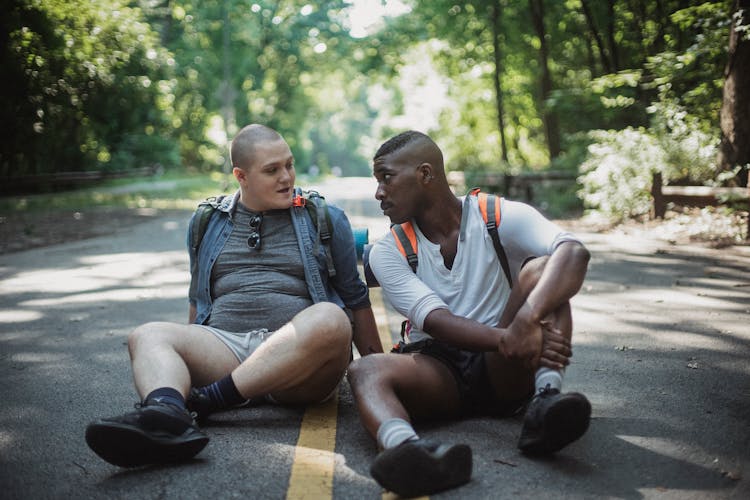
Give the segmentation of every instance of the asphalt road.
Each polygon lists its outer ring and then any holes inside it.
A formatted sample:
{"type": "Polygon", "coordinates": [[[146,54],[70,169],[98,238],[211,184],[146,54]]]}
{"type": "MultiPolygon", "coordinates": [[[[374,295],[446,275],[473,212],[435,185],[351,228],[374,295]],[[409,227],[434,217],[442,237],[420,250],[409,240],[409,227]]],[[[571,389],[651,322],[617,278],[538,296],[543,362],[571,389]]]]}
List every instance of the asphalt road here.
{"type": "MultiPolygon", "coordinates": [[[[360,426],[348,385],[342,384],[337,402],[322,411],[264,406],[220,414],[206,428],[212,442],[196,459],[186,464],[125,470],[103,462],[88,449],[83,438],[88,421],[128,411],[136,401],[125,344],[128,331],[149,320],[186,321],[188,273],[184,239],[188,213],[157,218],[111,235],[0,256],[0,497],[7,499],[62,498],[269,498],[379,499],[384,494],[367,472],[377,449],[360,426]],[[312,451],[313,465],[300,473],[296,466],[312,451]],[[315,444],[331,445],[332,453],[315,444]],[[317,431],[317,441],[306,436],[317,431]]],[[[529,459],[515,449],[521,420],[480,419],[418,426],[419,434],[448,442],[470,443],[475,459],[473,480],[464,487],[432,497],[450,499],[509,498],[750,498],[750,246],[718,250],[673,246],[654,240],[581,232],[593,256],[583,291],[574,299],[574,360],[566,375],[565,388],[586,393],[593,405],[592,427],[583,438],[550,459],[529,459]]],[[[355,226],[370,228],[371,241],[387,230],[387,222],[378,214],[371,180],[349,180],[319,187],[329,200],[346,207],[355,226]]],[[[387,306],[377,311],[384,327],[396,330],[400,319],[387,306]]]]}

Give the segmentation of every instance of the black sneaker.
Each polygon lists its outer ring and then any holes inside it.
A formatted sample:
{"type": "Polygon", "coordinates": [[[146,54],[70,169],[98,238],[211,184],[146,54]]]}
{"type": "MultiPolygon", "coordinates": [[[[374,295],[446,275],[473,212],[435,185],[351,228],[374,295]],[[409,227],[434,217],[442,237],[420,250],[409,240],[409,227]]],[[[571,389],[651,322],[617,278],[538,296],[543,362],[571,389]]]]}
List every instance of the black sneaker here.
{"type": "Polygon", "coordinates": [[[123,467],[135,467],[149,464],[175,462],[187,460],[199,453],[210,440],[196,425],[192,417],[187,411],[176,406],[165,403],[152,403],[147,405],[137,405],[135,411],[116,417],[100,419],[90,424],[86,430],[86,442],[95,453],[108,462],[123,467]]]}
{"type": "Polygon", "coordinates": [[[428,495],[465,484],[470,480],[472,469],[472,453],[470,447],[464,444],[446,445],[423,439],[404,442],[396,447],[381,452],[374,461],[370,469],[371,475],[384,488],[403,497],[412,497],[428,495]]]}
{"type": "Polygon", "coordinates": [[[192,387],[186,400],[186,405],[189,411],[194,414],[197,421],[201,423],[205,422],[210,414],[215,412],[217,409],[209,397],[209,396],[200,391],[198,388],[192,387]]]}
{"type": "Polygon", "coordinates": [[[518,447],[525,453],[533,455],[551,454],[578,439],[585,433],[589,425],[591,410],[591,405],[585,396],[579,393],[567,393],[561,394],[558,389],[551,389],[549,385],[539,391],[530,402],[526,411],[518,447]]]}

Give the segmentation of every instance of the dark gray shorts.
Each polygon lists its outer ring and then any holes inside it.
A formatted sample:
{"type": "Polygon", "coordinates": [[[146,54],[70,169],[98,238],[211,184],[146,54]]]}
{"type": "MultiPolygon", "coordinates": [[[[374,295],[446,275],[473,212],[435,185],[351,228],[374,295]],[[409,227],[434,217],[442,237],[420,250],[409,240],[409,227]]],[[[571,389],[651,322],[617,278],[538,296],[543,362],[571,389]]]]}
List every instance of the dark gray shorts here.
{"type": "Polygon", "coordinates": [[[391,352],[398,353],[419,353],[433,358],[441,362],[449,368],[456,380],[464,416],[482,416],[509,417],[522,412],[533,393],[519,400],[502,400],[497,397],[489,379],[484,353],[462,350],[432,339],[427,339],[412,343],[399,342],[391,352]]]}

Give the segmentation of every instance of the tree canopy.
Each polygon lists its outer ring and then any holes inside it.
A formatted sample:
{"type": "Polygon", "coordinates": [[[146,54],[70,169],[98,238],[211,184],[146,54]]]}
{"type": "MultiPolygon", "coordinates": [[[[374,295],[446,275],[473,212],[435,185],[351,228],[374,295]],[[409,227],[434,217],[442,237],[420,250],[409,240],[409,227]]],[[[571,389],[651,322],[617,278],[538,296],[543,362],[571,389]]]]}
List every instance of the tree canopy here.
{"type": "Polygon", "coordinates": [[[2,177],[70,170],[121,169],[158,163],[167,167],[212,170],[226,166],[226,143],[242,125],[256,121],[277,128],[289,142],[302,172],[314,166],[323,173],[337,167],[346,175],[369,175],[372,152],[389,135],[411,127],[432,134],[446,151],[449,169],[511,172],[556,168],[588,175],[597,168],[596,156],[622,132],[627,139],[643,133],[659,150],[658,165],[646,165],[640,176],[656,169],[671,178],[704,182],[730,179],[720,173],[730,171],[746,181],[747,148],[728,145],[722,157],[718,149],[734,132],[722,131],[722,122],[732,116],[732,130],[748,130],[749,110],[728,110],[724,81],[733,77],[731,89],[749,89],[747,71],[731,73],[730,59],[746,65],[750,17],[746,0],[505,0],[368,2],[386,7],[384,17],[373,16],[367,32],[355,27],[354,12],[362,12],[362,2],[347,0],[312,2],[293,0],[3,0],[0,58],[5,70],[1,108],[3,133],[0,160],[2,177]]]}

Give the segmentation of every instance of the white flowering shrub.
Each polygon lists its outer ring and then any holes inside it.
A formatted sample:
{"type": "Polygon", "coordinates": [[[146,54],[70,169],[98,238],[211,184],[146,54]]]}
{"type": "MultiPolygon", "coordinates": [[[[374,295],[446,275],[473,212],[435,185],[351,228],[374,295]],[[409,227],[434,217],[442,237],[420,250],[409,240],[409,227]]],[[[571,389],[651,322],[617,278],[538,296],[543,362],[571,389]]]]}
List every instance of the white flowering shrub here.
{"type": "Polygon", "coordinates": [[[717,175],[717,166],[716,161],[718,150],[719,139],[702,129],[698,119],[688,114],[684,108],[666,100],[662,100],[651,105],[648,110],[653,116],[650,130],[657,138],[666,155],[665,163],[662,169],[665,182],[685,179],[691,184],[700,184],[711,185],[715,183],[717,175]]]}
{"type": "Polygon", "coordinates": [[[650,212],[651,202],[650,190],[653,171],[662,171],[665,164],[665,152],[656,139],[642,129],[627,128],[619,131],[592,131],[591,136],[595,142],[588,147],[588,154],[580,168],[581,176],[577,179],[582,188],[578,193],[587,208],[593,209],[617,221],[650,212]]]}
{"type": "Polygon", "coordinates": [[[717,157],[718,139],[700,128],[698,121],[677,104],[664,100],[652,105],[649,109],[653,116],[651,128],[628,128],[616,131],[593,130],[588,136],[594,141],[588,148],[587,155],[580,167],[581,175],[578,180],[582,187],[578,194],[586,207],[617,221],[645,214],[650,211],[652,199],[650,194],[653,173],[661,172],[665,184],[676,181],[685,181],[690,184],[715,185],[720,177],[717,172],[717,157]]]}

